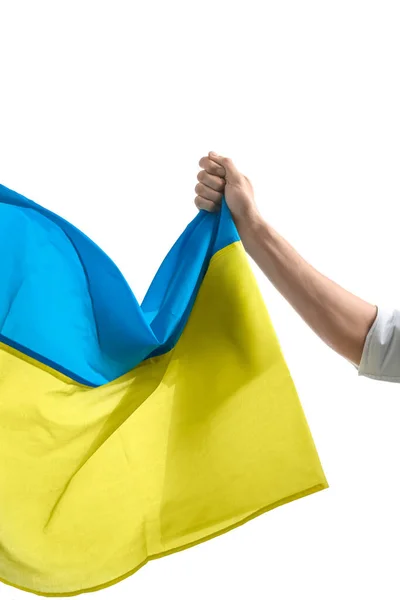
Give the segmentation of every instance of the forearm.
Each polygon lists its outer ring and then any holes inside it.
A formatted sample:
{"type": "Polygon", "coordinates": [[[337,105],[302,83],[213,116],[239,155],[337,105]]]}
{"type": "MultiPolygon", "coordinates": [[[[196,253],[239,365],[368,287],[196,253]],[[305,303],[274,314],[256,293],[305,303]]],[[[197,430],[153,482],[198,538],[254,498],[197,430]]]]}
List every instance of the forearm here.
{"type": "Polygon", "coordinates": [[[238,230],[245,248],[274,286],[286,299],[303,319],[325,343],[341,355],[359,365],[366,336],[377,314],[377,306],[369,303],[351,293],[319,272],[304,259],[297,252],[283,237],[261,218],[255,218],[238,225],[238,230]]]}

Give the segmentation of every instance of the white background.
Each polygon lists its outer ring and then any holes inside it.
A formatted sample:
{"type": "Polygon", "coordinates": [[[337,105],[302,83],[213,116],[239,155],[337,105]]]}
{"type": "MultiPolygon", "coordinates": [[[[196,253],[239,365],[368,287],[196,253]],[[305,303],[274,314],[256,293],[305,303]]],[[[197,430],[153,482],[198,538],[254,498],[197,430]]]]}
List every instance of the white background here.
{"type": "MultiPolygon", "coordinates": [[[[318,270],[369,302],[399,307],[400,87],[400,5],[395,1],[242,1],[109,1],[27,2],[0,0],[0,182],[67,218],[89,235],[114,259],[141,300],[163,256],[197,211],[193,201],[199,159],[211,149],[231,157],[254,184],[257,203],[266,219],[318,270]]],[[[317,446],[331,488],[279,508],[211,541],[150,563],[122,583],[95,593],[97,597],[178,600],[238,598],[285,600],[400,598],[400,519],[400,385],[358,377],[356,369],[322,343],[252,262],[317,446]]],[[[0,583],[2,599],[23,598],[28,594],[0,583]]]]}

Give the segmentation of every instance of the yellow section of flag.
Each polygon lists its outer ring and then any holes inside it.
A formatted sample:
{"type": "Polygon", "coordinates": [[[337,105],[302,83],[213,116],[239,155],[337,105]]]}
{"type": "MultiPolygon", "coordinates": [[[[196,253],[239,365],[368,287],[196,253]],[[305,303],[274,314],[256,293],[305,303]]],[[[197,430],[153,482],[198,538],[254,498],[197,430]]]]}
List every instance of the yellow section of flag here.
{"type": "Polygon", "coordinates": [[[274,507],[328,487],[307,422],[267,310],[240,240],[225,247],[212,257],[185,328],[174,348],[165,354],[145,360],[124,376],[95,388],[83,385],[6,345],[0,345],[0,580],[20,588],[46,596],[69,595],[105,587],[128,576],[148,561],[216,536],[274,507]]]}

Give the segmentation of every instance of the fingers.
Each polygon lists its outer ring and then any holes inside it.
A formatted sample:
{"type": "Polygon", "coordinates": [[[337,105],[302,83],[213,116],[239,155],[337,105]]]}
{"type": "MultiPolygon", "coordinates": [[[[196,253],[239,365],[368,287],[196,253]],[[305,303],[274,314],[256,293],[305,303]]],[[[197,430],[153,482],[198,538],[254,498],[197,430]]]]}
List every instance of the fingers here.
{"type": "Polygon", "coordinates": [[[203,170],[197,174],[197,180],[204,185],[207,186],[213,190],[218,191],[223,191],[225,184],[225,180],[221,177],[214,175],[209,174],[207,171],[203,170]]]}
{"type": "Polygon", "coordinates": [[[241,178],[241,174],[239,172],[231,159],[227,157],[221,156],[213,152],[209,152],[209,159],[214,163],[216,163],[225,170],[225,179],[227,183],[235,184],[239,182],[241,178]]]}
{"type": "Polygon", "coordinates": [[[199,162],[199,166],[200,166],[207,172],[211,175],[215,175],[221,177],[225,177],[225,169],[223,166],[219,165],[208,157],[202,157],[199,162]]]}
{"type": "Polygon", "coordinates": [[[196,195],[195,203],[198,208],[214,212],[219,209],[223,195],[224,190],[227,183],[235,185],[240,179],[240,174],[230,158],[224,157],[212,152],[207,156],[200,158],[199,165],[204,169],[198,173],[197,178],[199,182],[195,187],[196,195]]]}
{"type": "Polygon", "coordinates": [[[202,197],[206,200],[216,203],[220,203],[222,199],[223,194],[207,186],[202,183],[198,183],[195,187],[195,191],[197,195],[202,197]]]}
{"type": "Polygon", "coordinates": [[[218,203],[213,202],[204,198],[200,196],[196,196],[195,200],[195,204],[199,210],[203,209],[209,212],[215,212],[219,210],[220,204],[218,203]]]}
{"type": "Polygon", "coordinates": [[[221,202],[225,185],[225,181],[223,178],[225,172],[224,168],[215,163],[207,157],[203,157],[199,162],[199,165],[203,167],[203,170],[198,173],[197,176],[198,182],[195,188],[196,195],[195,202],[196,206],[200,209],[206,210],[213,213],[219,209],[221,202]]]}

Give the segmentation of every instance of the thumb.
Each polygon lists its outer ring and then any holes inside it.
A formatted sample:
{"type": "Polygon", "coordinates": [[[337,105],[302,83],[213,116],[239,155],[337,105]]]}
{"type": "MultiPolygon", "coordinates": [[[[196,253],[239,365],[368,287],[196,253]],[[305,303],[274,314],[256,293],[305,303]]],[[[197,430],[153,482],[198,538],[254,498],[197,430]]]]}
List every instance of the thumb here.
{"type": "Polygon", "coordinates": [[[230,158],[224,157],[217,154],[211,151],[209,154],[209,158],[224,168],[226,173],[225,178],[228,183],[233,183],[237,182],[240,178],[240,174],[230,158]]]}

